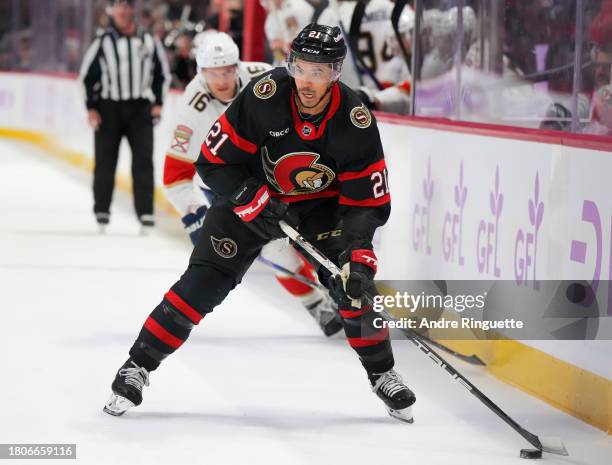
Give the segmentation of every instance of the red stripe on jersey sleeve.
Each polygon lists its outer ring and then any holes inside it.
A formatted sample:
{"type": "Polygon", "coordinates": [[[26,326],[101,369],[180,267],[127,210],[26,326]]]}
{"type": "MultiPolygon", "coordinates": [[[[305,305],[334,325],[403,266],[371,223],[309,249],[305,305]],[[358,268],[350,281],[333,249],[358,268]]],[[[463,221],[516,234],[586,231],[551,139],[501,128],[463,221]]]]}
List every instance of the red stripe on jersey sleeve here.
{"type": "Polygon", "coordinates": [[[229,138],[237,148],[246,152],[250,154],[254,154],[257,150],[257,145],[240,136],[236,131],[231,124],[227,119],[225,114],[222,114],[218,121],[219,121],[221,125],[221,129],[222,133],[228,134],[229,138]]]}
{"type": "Polygon", "coordinates": [[[232,144],[238,149],[249,154],[254,154],[257,150],[257,145],[240,136],[227,119],[224,113],[213,126],[202,143],[201,150],[202,155],[211,163],[218,164],[222,164],[226,163],[221,154],[213,154],[208,144],[215,148],[216,152],[222,149],[219,147],[215,147],[215,145],[223,145],[224,141],[219,144],[219,137],[227,137],[232,144]],[[217,130],[216,136],[212,136],[212,131],[217,130]]]}
{"type": "Polygon", "coordinates": [[[208,162],[215,164],[225,164],[225,161],[218,157],[212,154],[206,145],[206,142],[204,142],[201,147],[201,154],[205,157],[208,162]]]}
{"type": "Polygon", "coordinates": [[[341,181],[345,181],[352,180],[368,176],[375,172],[379,172],[386,168],[385,158],[384,158],[370,165],[362,171],[345,172],[338,174],[338,179],[341,181]]]}
{"type": "Polygon", "coordinates": [[[195,167],[192,162],[176,159],[166,154],[164,165],[163,184],[167,186],[180,181],[190,181],[195,174],[195,167]]]}
{"type": "Polygon", "coordinates": [[[389,193],[383,196],[378,198],[373,198],[362,200],[358,200],[352,199],[348,197],[340,195],[339,200],[339,204],[348,206],[367,207],[375,207],[383,205],[389,203],[391,198],[389,193]]]}

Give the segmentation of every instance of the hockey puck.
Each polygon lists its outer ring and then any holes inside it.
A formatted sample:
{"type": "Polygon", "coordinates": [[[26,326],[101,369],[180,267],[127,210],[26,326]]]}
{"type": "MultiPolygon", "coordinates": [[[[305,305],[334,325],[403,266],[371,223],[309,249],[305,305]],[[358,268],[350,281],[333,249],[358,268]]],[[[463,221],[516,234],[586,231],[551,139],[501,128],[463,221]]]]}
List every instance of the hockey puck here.
{"type": "Polygon", "coordinates": [[[526,459],[538,459],[542,458],[542,451],[538,449],[521,449],[520,453],[520,457],[526,459]]]}

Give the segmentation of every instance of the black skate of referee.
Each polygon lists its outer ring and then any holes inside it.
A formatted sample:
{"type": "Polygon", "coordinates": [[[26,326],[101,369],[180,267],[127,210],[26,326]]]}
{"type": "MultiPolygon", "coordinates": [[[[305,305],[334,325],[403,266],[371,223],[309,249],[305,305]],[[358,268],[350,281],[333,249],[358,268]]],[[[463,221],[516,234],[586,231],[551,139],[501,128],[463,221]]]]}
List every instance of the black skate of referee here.
{"type": "Polygon", "coordinates": [[[85,90],[89,124],[95,129],[94,206],[94,214],[102,232],[110,220],[110,210],[120,143],[123,137],[127,137],[132,153],[132,172],[135,210],[144,232],[154,225],[153,208],[154,179],[153,168],[153,125],[160,115],[164,97],[170,81],[169,69],[161,43],[153,35],[138,28],[135,22],[133,0],[113,0],[111,10],[111,26],[96,38],[85,55],[80,74],[85,90]]]}
{"type": "Polygon", "coordinates": [[[113,392],[104,410],[112,415],[120,415],[142,401],[142,388],[149,383],[149,373],[185,342],[194,326],[217,307],[239,282],[265,243],[283,236],[279,226],[281,219],[293,224],[312,243],[342,268],[344,277],[333,278],[321,271],[319,275],[338,304],[348,342],[357,354],[367,374],[373,391],[381,398],[390,415],[411,423],[414,396],[393,368],[394,360],[387,328],[377,329],[373,323],[377,315],[370,306],[352,307],[365,290],[373,291],[377,260],[372,248],[372,239],[376,228],[384,224],[390,213],[390,199],[385,161],[376,121],[354,92],[338,81],[346,47],[339,28],[311,24],[304,29],[293,42],[286,69],[278,68],[251,82],[213,125],[204,141],[196,166],[203,180],[218,196],[206,215],[198,243],[192,254],[188,268],[146,320],[129,353],[130,357],[119,370],[112,385],[113,392]]]}

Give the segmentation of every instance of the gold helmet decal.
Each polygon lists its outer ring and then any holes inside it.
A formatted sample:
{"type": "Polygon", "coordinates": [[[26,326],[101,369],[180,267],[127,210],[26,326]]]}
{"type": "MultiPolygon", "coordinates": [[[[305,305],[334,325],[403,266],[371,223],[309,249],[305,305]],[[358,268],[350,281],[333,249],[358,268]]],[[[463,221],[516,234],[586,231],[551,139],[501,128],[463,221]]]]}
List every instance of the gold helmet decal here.
{"type": "Polygon", "coordinates": [[[328,167],[324,165],[316,163],[320,157],[318,154],[310,152],[296,152],[287,154],[283,156],[275,162],[271,161],[266,147],[262,147],[262,156],[264,171],[268,180],[275,188],[280,193],[287,195],[298,195],[318,192],[324,190],[332,183],[335,178],[335,173],[328,167]]]}

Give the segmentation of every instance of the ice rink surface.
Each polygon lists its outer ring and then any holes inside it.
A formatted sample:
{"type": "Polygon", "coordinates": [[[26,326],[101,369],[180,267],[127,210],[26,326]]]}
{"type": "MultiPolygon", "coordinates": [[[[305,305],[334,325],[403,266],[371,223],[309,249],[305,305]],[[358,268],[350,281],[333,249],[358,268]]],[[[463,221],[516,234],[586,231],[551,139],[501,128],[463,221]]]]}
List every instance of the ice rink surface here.
{"type": "MultiPolygon", "coordinates": [[[[77,462],[87,464],[359,464],[519,464],[519,449],[530,446],[457,383],[404,340],[394,340],[396,368],[416,394],[415,423],[409,426],[388,417],[380,400],[370,392],[365,373],[343,337],[325,338],[305,311],[281,290],[267,269],[255,265],[238,289],[193,331],[189,341],[152,374],[143,404],[119,419],[102,413],[113,378],[146,317],[185,268],[191,250],[187,239],[180,234],[177,218],[162,218],[159,230],[149,237],[140,237],[129,197],[117,193],[108,235],[99,236],[91,211],[90,175],[21,144],[0,140],[0,278],[3,305],[0,329],[1,382],[0,443],[77,443],[77,462]]],[[[545,456],[544,463],[606,465],[612,464],[612,437],[492,377],[482,368],[470,366],[449,356],[449,360],[524,427],[539,435],[563,437],[570,457],[545,456]]]]}

